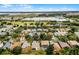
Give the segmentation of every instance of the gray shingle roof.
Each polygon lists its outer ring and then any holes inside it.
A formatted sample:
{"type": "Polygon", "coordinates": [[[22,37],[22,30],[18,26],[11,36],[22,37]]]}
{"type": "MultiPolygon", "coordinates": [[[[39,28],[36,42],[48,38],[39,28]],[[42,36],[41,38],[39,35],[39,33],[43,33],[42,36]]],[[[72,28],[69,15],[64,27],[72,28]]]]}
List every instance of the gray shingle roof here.
{"type": "Polygon", "coordinates": [[[11,48],[11,43],[10,42],[6,42],[6,43],[3,47],[3,49],[10,48],[11,48]]]}
{"type": "Polygon", "coordinates": [[[22,46],[22,48],[28,48],[26,47],[30,46],[30,42],[29,44],[27,41],[25,41],[22,46]]]}

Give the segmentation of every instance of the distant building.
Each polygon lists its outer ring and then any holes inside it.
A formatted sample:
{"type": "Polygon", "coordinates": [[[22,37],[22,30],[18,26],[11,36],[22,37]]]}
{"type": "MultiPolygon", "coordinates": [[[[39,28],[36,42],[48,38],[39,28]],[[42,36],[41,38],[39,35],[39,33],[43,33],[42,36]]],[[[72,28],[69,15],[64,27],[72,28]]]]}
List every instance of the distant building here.
{"type": "Polygon", "coordinates": [[[1,17],[0,20],[11,20],[11,17],[1,17]]]}
{"type": "Polygon", "coordinates": [[[66,16],[79,16],[79,13],[67,13],[66,16]]]}
{"type": "Polygon", "coordinates": [[[64,18],[54,17],[34,17],[30,18],[25,18],[21,20],[28,21],[68,21],[64,18]]]}

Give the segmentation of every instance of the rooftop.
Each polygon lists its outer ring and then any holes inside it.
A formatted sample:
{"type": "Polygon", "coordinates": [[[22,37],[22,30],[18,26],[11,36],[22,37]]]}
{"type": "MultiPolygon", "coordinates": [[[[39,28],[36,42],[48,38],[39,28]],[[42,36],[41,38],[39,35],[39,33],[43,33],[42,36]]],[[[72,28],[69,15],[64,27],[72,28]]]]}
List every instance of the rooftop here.
{"type": "Polygon", "coordinates": [[[47,40],[43,40],[45,41],[41,41],[41,45],[49,45],[49,41],[47,40]]]}

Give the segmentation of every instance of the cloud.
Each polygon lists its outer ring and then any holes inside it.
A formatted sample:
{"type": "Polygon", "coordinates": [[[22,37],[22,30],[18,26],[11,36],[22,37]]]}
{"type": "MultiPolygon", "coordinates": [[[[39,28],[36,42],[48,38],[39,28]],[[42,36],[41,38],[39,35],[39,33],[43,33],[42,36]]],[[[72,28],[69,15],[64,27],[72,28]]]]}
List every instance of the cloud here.
{"type": "Polygon", "coordinates": [[[15,4],[17,5],[13,4],[15,5],[11,4],[3,4],[0,6],[4,8],[0,9],[0,11],[28,11],[26,12],[31,11],[79,11],[79,8],[70,8],[66,6],[57,8],[57,7],[54,8],[50,7],[52,8],[48,7],[41,7],[43,6],[39,7],[36,7],[32,5],[26,4],[15,4]],[[16,6],[17,6],[17,7],[16,8],[16,6]]]}
{"type": "Polygon", "coordinates": [[[33,9],[32,6],[33,5],[25,4],[1,4],[0,7],[2,7],[2,9],[0,9],[0,11],[28,11],[33,9]]]}
{"type": "MultiPolygon", "coordinates": [[[[17,5],[18,7],[19,8],[25,9],[24,8],[26,9],[29,8],[32,8],[32,6],[27,4],[2,4],[1,7],[6,8],[12,8],[12,7],[17,5]]],[[[16,8],[16,9],[17,9],[17,8],[16,8]]]]}
{"type": "Polygon", "coordinates": [[[79,9],[75,8],[71,8],[64,7],[60,8],[40,8],[36,10],[38,11],[79,11],[79,9]]]}
{"type": "Polygon", "coordinates": [[[6,7],[11,7],[13,5],[9,4],[2,4],[1,7],[8,8],[6,7]]]}
{"type": "Polygon", "coordinates": [[[19,8],[14,10],[13,9],[10,11],[28,11],[26,12],[31,11],[79,11],[79,9],[73,8],[37,8],[35,9],[31,7],[32,8],[28,8],[24,7],[23,8],[19,8]]]}
{"type": "Polygon", "coordinates": [[[24,4],[23,4],[19,6],[22,6],[20,7],[27,8],[32,8],[32,5],[24,4]]]}

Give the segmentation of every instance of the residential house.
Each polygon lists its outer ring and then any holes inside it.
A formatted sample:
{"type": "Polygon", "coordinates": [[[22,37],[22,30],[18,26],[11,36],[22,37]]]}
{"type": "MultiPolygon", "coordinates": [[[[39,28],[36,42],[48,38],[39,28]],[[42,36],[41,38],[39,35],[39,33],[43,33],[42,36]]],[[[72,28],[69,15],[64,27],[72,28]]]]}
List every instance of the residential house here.
{"type": "Polygon", "coordinates": [[[21,42],[13,42],[11,46],[11,50],[12,49],[19,46],[20,48],[22,44],[21,42]]]}
{"type": "Polygon", "coordinates": [[[54,43],[53,45],[54,49],[54,52],[58,52],[62,49],[61,48],[58,43],[54,43]]]}
{"type": "Polygon", "coordinates": [[[71,40],[66,42],[72,47],[75,45],[78,45],[79,47],[79,43],[78,42],[74,40],[72,42],[71,40]]]}
{"type": "Polygon", "coordinates": [[[55,29],[58,31],[54,33],[56,36],[60,36],[63,35],[61,36],[67,35],[67,34],[70,29],[66,28],[62,28],[58,29],[55,29]]]}
{"type": "Polygon", "coordinates": [[[42,50],[46,50],[47,49],[49,45],[49,41],[47,40],[43,40],[39,43],[41,43],[41,48],[42,50]]]}
{"type": "Polygon", "coordinates": [[[30,45],[30,42],[29,44],[26,40],[22,45],[21,49],[22,47],[22,54],[27,54],[31,52],[32,48],[30,45]]]}
{"type": "Polygon", "coordinates": [[[22,43],[25,42],[26,38],[25,40],[25,36],[24,33],[21,33],[17,39],[20,39],[18,40],[22,43]]]}
{"type": "Polygon", "coordinates": [[[59,36],[63,36],[67,34],[67,32],[55,32],[54,35],[59,36]]]}
{"type": "Polygon", "coordinates": [[[61,48],[70,47],[66,42],[59,41],[58,43],[61,48]]]}
{"type": "Polygon", "coordinates": [[[26,40],[22,45],[22,48],[26,48],[30,46],[30,42],[29,44],[26,40]]]}
{"type": "Polygon", "coordinates": [[[11,47],[12,43],[10,42],[6,42],[4,46],[3,45],[3,49],[8,49],[6,48],[11,49],[11,47]]]}
{"type": "Polygon", "coordinates": [[[37,41],[33,41],[32,44],[32,50],[40,50],[40,43],[37,41]]]}

